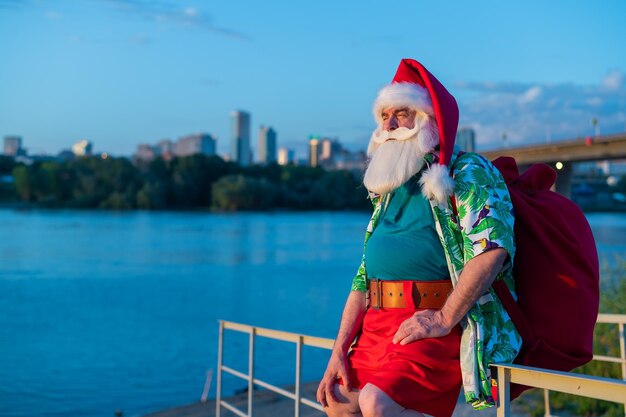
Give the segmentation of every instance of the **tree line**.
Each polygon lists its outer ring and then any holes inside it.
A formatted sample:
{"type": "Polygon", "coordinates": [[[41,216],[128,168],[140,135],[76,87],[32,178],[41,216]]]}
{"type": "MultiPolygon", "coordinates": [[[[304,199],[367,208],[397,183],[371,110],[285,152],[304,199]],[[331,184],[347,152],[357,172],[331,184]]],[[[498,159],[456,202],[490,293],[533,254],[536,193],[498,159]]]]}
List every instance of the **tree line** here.
{"type": "Polygon", "coordinates": [[[298,210],[326,210],[365,209],[372,208],[359,176],[347,171],[327,171],[321,168],[273,164],[242,167],[235,163],[225,161],[219,157],[198,154],[166,160],[160,158],[133,163],[127,158],[82,157],[69,161],[41,161],[28,165],[14,162],[12,158],[4,156],[0,157],[0,174],[2,178],[0,189],[0,199],[7,201],[15,200],[44,207],[57,208],[174,210],[205,209],[225,211],[285,209],[298,210]]]}

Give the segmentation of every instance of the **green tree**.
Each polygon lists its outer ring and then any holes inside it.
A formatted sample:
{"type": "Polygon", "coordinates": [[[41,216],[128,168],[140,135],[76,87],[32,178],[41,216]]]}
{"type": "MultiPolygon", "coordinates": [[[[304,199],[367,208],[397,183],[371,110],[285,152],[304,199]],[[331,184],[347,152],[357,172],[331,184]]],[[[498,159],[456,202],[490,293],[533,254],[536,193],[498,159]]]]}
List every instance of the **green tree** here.
{"type": "Polygon", "coordinates": [[[367,198],[367,193],[365,189],[357,179],[349,171],[331,171],[326,173],[316,180],[311,190],[312,198],[315,202],[316,208],[336,210],[371,208],[371,204],[367,198]]]}
{"type": "Polygon", "coordinates": [[[212,185],[212,207],[217,210],[226,211],[249,210],[265,210],[275,207],[278,195],[278,190],[277,186],[266,180],[247,177],[240,175],[230,175],[221,178],[212,185]]]}
{"type": "Polygon", "coordinates": [[[69,179],[72,184],[69,205],[73,207],[92,208],[133,208],[135,203],[135,195],[141,184],[137,170],[127,158],[111,158],[103,159],[95,157],[84,157],[68,163],[69,179]]]}
{"type": "Polygon", "coordinates": [[[17,164],[16,163],[13,157],[5,155],[0,155],[0,175],[11,175],[13,170],[17,164]]]}
{"type": "Polygon", "coordinates": [[[326,173],[320,166],[314,168],[303,166],[287,165],[282,167],[280,180],[281,184],[281,198],[279,203],[281,206],[301,210],[308,210],[320,208],[318,197],[313,192],[313,187],[316,181],[326,173]]]}
{"type": "Polygon", "coordinates": [[[137,192],[136,199],[136,206],[141,209],[151,210],[167,208],[168,200],[167,201],[168,195],[167,182],[155,181],[146,182],[141,189],[137,192]]]}
{"type": "Polygon", "coordinates": [[[37,183],[36,168],[32,166],[18,165],[13,169],[14,185],[19,198],[23,201],[29,202],[34,200],[37,187],[37,183]]]}

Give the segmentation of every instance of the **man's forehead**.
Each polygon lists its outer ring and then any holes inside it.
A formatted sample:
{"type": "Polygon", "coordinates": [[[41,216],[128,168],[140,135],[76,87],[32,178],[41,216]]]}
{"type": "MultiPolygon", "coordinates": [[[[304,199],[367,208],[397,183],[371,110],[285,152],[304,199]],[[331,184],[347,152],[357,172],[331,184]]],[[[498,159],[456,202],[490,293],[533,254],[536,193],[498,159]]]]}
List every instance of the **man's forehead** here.
{"type": "Polygon", "coordinates": [[[396,113],[404,111],[416,111],[408,106],[394,106],[390,107],[382,108],[381,113],[396,113]]]}

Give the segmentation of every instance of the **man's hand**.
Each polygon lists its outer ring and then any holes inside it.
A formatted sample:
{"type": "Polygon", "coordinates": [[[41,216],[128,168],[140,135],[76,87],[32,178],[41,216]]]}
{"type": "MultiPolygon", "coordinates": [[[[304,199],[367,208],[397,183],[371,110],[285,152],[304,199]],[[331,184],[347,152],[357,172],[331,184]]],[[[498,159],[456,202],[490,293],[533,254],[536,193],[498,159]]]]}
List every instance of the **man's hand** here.
{"type": "Polygon", "coordinates": [[[440,310],[429,310],[416,311],[413,316],[405,320],[400,326],[393,339],[394,344],[400,343],[402,345],[404,345],[421,339],[447,336],[453,327],[446,324],[443,316],[440,310]]]}
{"type": "Polygon", "coordinates": [[[350,391],[351,387],[348,372],[348,364],[346,355],[344,354],[333,351],[324,376],[321,381],[317,391],[317,400],[323,407],[327,407],[329,398],[338,403],[334,388],[340,378],[347,390],[350,391]]]}

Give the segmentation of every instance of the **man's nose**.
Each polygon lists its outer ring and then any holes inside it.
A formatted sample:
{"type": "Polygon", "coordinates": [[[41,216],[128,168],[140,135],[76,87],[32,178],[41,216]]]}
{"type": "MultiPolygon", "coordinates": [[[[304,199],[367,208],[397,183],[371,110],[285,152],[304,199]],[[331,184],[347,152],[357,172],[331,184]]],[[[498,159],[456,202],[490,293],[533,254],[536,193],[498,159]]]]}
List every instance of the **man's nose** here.
{"type": "Polygon", "coordinates": [[[383,129],[387,131],[391,131],[396,129],[398,126],[397,120],[394,116],[388,118],[388,119],[384,121],[383,129]]]}

